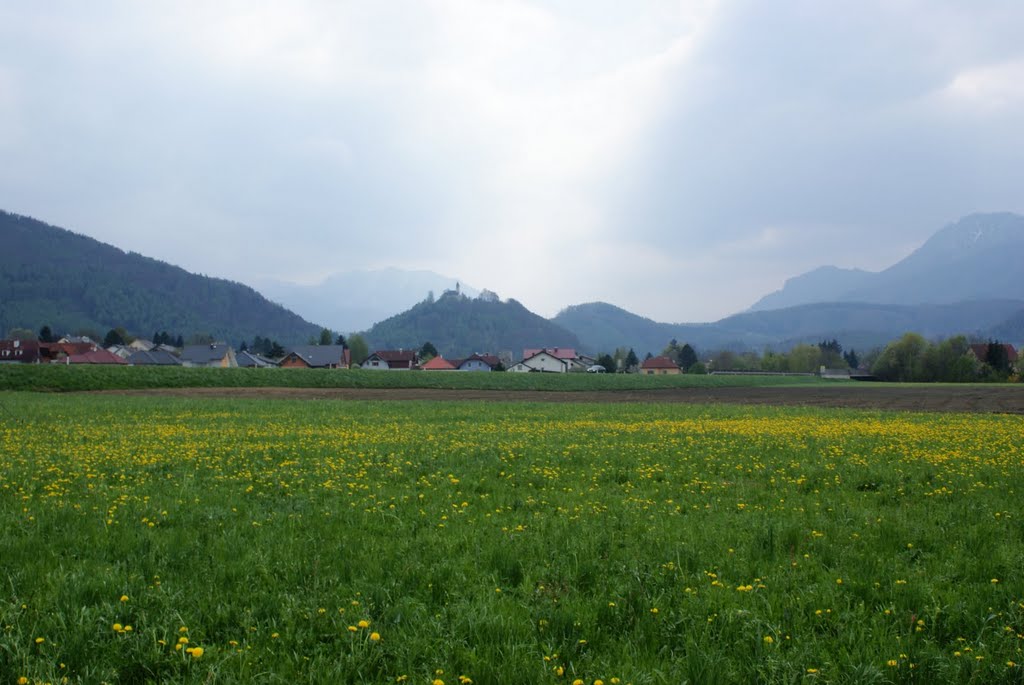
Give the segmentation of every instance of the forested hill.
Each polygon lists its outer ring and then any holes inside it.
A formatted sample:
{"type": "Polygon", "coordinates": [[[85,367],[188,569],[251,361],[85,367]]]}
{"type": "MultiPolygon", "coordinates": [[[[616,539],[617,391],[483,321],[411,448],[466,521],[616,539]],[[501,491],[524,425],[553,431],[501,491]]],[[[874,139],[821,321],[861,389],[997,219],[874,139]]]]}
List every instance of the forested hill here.
{"type": "Polygon", "coordinates": [[[419,348],[426,342],[431,342],[442,355],[449,358],[464,356],[474,353],[498,353],[509,350],[517,359],[524,348],[557,347],[579,348],[580,342],[576,335],[532,312],[513,299],[501,302],[492,294],[471,298],[450,290],[435,301],[424,300],[407,311],[378,323],[364,334],[371,349],[419,348]]]}
{"type": "Polygon", "coordinates": [[[161,261],[135,254],[33,219],[0,211],[0,336],[15,327],[37,330],[45,324],[58,333],[90,330],[100,333],[121,325],[131,334],[149,337],[155,330],[184,335],[205,334],[231,342],[262,335],[285,344],[304,342],[320,332],[320,328],[279,305],[272,303],[248,286],[226,280],[197,275],[161,261]]]}

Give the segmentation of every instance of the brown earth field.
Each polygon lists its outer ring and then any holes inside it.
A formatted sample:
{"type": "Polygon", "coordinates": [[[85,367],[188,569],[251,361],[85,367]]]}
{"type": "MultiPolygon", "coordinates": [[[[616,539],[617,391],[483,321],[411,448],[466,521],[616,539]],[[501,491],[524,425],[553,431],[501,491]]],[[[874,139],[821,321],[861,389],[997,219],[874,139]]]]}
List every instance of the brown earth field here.
{"type": "Polygon", "coordinates": [[[620,391],[584,391],[580,392],[411,389],[317,388],[191,388],[101,391],[111,394],[200,398],[238,398],[292,400],[350,400],[538,402],[573,403],[676,403],[699,404],[742,404],[932,412],[996,413],[1024,415],[1024,384],[994,385],[911,385],[867,383],[830,385],[759,387],[697,387],[620,391]]]}

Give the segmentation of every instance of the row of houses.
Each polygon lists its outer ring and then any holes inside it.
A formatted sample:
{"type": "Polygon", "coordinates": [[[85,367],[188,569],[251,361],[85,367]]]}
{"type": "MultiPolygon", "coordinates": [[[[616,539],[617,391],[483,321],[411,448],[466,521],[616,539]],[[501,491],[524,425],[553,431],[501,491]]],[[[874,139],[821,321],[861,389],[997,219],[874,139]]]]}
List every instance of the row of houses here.
{"type": "MultiPolygon", "coordinates": [[[[348,369],[353,367],[350,349],[340,345],[307,345],[288,348],[284,357],[275,360],[250,351],[235,351],[230,345],[220,342],[176,348],[168,345],[157,345],[141,339],[126,345],[115,345],[105,349],[92,340],[79,338],[47,343],[30,340],[0,340],[0,363],[110,364],[114,365],[243,368],[281,367],[286,368],[348,369]]],[[[477,353],[464,358],[433,357],[422,364],[415,350],[376,350],[357,367],[368,370],[481,371],[487,372],[505,370],[505,365],[497,355],[477,353]]],[[[564,373],[582,371],[604,371],[593,359],[570,348],[526,348],[521,359],[506,370],[513,372],[564,373]]]]}

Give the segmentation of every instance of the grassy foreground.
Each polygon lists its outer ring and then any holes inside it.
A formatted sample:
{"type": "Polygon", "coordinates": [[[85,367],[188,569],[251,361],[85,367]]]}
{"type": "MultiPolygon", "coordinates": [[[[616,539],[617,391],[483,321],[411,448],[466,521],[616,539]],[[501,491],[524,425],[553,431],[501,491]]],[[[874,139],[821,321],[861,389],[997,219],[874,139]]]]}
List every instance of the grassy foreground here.
{"type": "Polygon", "coordinates": [[[604,390],[613,391],[694,386],[752,386],[787,385],[829,382],[814,377],[784,376],[719,376],[701,375],[645,376],[637,374],[599,374],[573,373],[569,374],[452,372],[387,372],[362,370],[202,368],[164,367],[91,366],[33,365],[8,364],[0,366],[0,390],[61,392],[91,390],[197,387],[395,388],[474,389],[499,390],[582,391],[604,390]]]}
{"type": "Polygon", "coordinates": [[[1,393],[0,433],[0,683],[72,682],[565,683],[1021,682],[1024,638],[1024,419],[1008,416],[923,415],[689,406],[207,401],[1,393]]]}

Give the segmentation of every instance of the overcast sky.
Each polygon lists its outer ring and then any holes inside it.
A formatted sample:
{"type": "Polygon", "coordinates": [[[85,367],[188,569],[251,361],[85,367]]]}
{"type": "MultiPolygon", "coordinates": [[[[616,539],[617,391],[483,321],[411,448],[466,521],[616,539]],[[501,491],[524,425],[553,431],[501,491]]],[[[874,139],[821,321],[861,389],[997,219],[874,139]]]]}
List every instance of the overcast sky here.
{"type": "Polygon", "coordinates": [[[23,2],[0,0],[0,206],[197,272],[252,283],[268,277],[309,283],[336,271],[392,266],[436,271],[497,292],[549,317],[568,304],[604,300],[661,321],[711,321],[743,309],[793,276],[823,264],[879,269],[899,260],[942,226],[972,211],[1024,211],[1024,2],[915,0],[679,2],[426,0],[414,2],[281,1],[23,2]]]}

